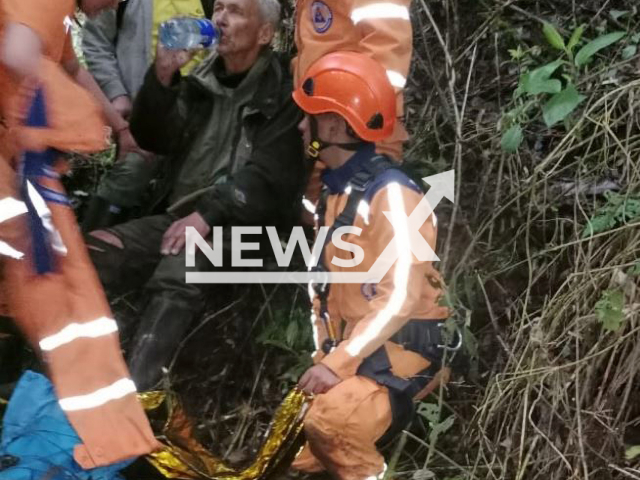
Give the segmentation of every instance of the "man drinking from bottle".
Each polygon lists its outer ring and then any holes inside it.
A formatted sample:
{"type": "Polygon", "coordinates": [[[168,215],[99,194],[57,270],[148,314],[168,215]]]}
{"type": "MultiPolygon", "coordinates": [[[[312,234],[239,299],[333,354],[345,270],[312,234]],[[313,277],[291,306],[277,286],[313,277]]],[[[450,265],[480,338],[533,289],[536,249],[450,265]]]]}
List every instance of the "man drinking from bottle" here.
{"type": "MultiPolygon", "coordinates": [[[[162,367],[167,365],[194,318],[203,307],[203,296],[199,285],[185,283],[185,231],[191,226],[202,238],[211,238],[212,227],[221,226],[230,234],[229,226],[284,226],[297,216],[297,199],[304,183],[304,168],[301,140],[296,128],[301,116],[291,97],[292,82],[288,75],[288,63],[272,52],[270,44],[279,22],[280,6],[277,0],[216,0],[212,19],[220,34],[219,46],[187,76],[180,75],[180,68],[188,62],[194,52],[158,47],[155,63],[148,70],[142,87],[134,103],[131,119],[131,130],[142,148],[163,156],[164,182],[155,192],[156,214],[90,234],[89,239],[93,260],[106,287],[144,285],[149,297],[127,358],[133,377],[140,389],[152,387],[161,377],[162,367]]],[[[203,256],[196,256],[196,269],[202,261],[212,264],[203,256]]],[[[224,238],[225,255],[231,244],[224,238]]]]}

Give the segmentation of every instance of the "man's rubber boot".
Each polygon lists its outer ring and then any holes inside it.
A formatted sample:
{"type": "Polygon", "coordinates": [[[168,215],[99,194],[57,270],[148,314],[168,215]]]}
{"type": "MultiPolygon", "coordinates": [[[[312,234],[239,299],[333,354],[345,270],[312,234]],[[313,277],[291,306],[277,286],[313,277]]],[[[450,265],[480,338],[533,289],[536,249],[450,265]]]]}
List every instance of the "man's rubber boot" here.
{"type": "Polygon", "coordinates": [[[146,308],[135,336],[130,345],[127,363],[133,380],[139,391],[146,391],[152,389],[162,379],[162,368],[169,366],[177,349],[186,333],[194,316],[194,311],[185,303],[159,296],[153,296],[146,308]]]}
{"type": "Polygon", "coordinates": [[[81,227],[83,232],[86,233],[96,230],[109,227],[123,222],[127,219],[128,209],[112,203],[97,195],[94,195],[89,202],[83,216],[81,227]]]}

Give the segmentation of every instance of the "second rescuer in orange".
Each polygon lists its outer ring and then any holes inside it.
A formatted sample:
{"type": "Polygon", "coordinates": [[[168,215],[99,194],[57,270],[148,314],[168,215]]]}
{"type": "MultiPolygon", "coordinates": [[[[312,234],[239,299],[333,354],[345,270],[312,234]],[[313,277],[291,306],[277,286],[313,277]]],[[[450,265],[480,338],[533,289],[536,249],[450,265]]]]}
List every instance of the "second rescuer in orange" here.
{"type": "Polygon", "coordinates": [[[299,387],[315,397],[305,420],[305,431],[308,443],[292,467],[307,472],[326,470],[339,479],[362,480],[383,474],[385,465],[376,445],[391,438],[406,426],[412,413],[414,397],[420,397],[435,387],[443,376],[442,361],[444,349],[452,348],[443,341],[442,326],[450,311],[437,303],[443,291],[442,279],[431,261],[419,260],[413,252],[435,249],[437,228],[436,216],[430,212],[421,226],[410,225],[408,218],[416,208],[424,208],[423,193],[388,156],[376,154],[375,144],[388,138],[394,132],[396,96],[385,69],[367,55],[355,52],[328,53],[311,66],[294,93],[294,100],[306,114],[300,126],[308,150],[327,167],[322,173],[323,189],[316,211],[317,227],[329,227],[315,273],[368,272],[379,258],[389,259],[388,270],[380,282],[311,284],[314,335],[316,343],[315,364],[300,378],[299,387]],[[344,235],[344,241],[352,245],[349,251],[336,247],[332,233],[345,226],[356,227],[358,233],[344,235]]]}

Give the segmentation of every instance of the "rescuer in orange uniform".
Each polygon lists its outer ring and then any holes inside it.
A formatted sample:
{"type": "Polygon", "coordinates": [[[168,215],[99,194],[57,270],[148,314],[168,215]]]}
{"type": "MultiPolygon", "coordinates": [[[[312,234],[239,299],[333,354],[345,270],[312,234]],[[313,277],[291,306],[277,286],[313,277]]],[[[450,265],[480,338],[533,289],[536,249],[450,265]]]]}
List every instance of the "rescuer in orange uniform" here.
{"type": "Polygon", "coordinates": [[[3,294],[7,295],[10,312],[44,362],[55,386],[60,406],[84,443],[75,447],[74,458],[85,469],[102,466],[150,452],[158,445],[136,396],[136,390],[121,355],[116,326],[76,224],[74,215],[58,178],[61,167],[60,151],[97,151],[106,147],[106,131],[96,99],[79,85],[87,86],[102,103],[106,119],[117,129],[117,118],[87,72],[80,67],[72,49],[70,27],[76,6],[90,16],[105,8],[115,8],[117,0],[59,0],[0,0],[0,192],[0,256],[4,270],[3,294]]]}
{"type": "Polygon", "coordinates": [[[294,469],[311,472],[325,469],[339,479],[362,480],[379,475],[384,471],[384,459],[377,450],[376,443],[390,438],[408,423],[413,409],[413,398],[436,386],[440,377],[443,350],[450,348],[443,339],[442,326],[449,313],[448,308],[437,304],[443,289],[440,275],[432,264],[436,238],[436,219],[421,191],[387,156],[376,154],[375,143],[388,139],[394,130],[396,97],[385,68],[366,55],[354,52],[334,52],[326,55],[311,66],[294,93],[294,99],[306,115],[300,126],[308,151],[327,167],[322,174],[324,187],[316,213],[318,227],[330,227],[323,245],[316,274],[358,272],[365,278],[380,258],[388,269],[377,284],[373,278],[356,283],[312,283],[314,339],[316,343],[315,364],[300,379],[299,386],[306,392],[315,396],[305,420],[305,432],[308,444],[293,464],[294,469]],[[333,232],[344,226],[360,229],[340,237],[351,246],[338,248],[333,232]],[[416,209],[423,209],[425,222],[416,226],[408,218],[416,209]]]}
{"type": "MultiPolygon", "coordinates": [[[[296,6],[296,20],[295,41],[298,53],[293,61],[294,85],[297,87],[308,69],[314,62],[328,53],[338,51],[354,51],[363,53],[375,60],[383,66],[396,95],[396,117],[403,116],[403,90],[409,73],[412,51],[412,29],[409,13],[411,0],[298,0],[296,6]]],[[[392,135],[377,142],[377,151],[388,155],[397,160],[401,160],[403,142],[407,140],[407,134],[401,122],[396,121],[392,135]]]]}
{"type": "MultiPolygon", "coordinates": [[[[394,89],[396,97],[395,118],[393,134],[382,140],[376,142],[377,153],[385,154],[397,161],[402,161],[403,143],[409,138],[401,120],[404,110],[403,90],[409,73],[412,51],[412,27],[409,14],[411,0],[296,0],[296,18],[295,41],[298,52],[292,63],[294,75],[294,86],[298,87],[308,68],[316,61],[328,53],[338,51],[351,51],[360,52],[367,55],[381,64],[394,89]]],[[[320,172],[323,168],[321,164],[317,164],[311,175],[305,195],[308,200],[315,203],[321,187],[320,172]]]]}

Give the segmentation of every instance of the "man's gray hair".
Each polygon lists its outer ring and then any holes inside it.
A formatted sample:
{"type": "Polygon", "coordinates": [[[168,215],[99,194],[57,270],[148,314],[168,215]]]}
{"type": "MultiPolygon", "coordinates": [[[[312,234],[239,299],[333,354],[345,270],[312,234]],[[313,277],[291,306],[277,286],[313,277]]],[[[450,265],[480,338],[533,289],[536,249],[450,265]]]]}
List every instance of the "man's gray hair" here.
{"type": "Polygon", "coordinates": [[[262,20],[266,23],[270,23],[273,27],[276,32],[280,26],[281,12],[281,6],[278,0],[255,0],[257,2],[262,20]]]}

